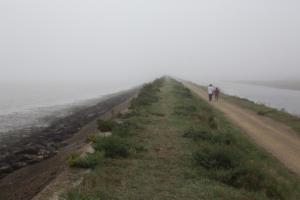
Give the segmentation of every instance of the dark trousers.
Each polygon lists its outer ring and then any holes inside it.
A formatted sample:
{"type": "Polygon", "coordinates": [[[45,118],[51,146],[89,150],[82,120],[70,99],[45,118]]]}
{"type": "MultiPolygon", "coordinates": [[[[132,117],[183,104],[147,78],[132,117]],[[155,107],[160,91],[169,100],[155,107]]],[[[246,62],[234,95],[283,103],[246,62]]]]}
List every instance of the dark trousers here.
{"type": "Polygon", "coordinates": [[[214,95],[210,94],[209,95],[209,101],[212,101],[212,96],[214,95]]]}
{"type": "Polygon", "coordinates": [[[215,94],[215,99],[217,102],[219,98],[219,94],[215,94]]]}

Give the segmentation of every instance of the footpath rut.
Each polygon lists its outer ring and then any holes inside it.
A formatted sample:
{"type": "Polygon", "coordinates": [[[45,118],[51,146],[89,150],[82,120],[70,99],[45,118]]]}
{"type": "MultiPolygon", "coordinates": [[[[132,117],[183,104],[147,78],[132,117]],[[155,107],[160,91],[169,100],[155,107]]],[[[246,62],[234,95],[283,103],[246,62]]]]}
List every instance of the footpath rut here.
{"type": "MultiPolygon", "coordinates": [[[[247,134],[259,145],[264,148],[284,164],[288,168],[299,176],[300,176],[300,138],[298,134],[287,126],[283,124],[266,117],[257,115],[256,113],[242,108],[226,101],[221,100],[218,102],[213,102],[212,105],[216,108],[223,112],[232,122],[238,126],[247,134]]],[[[195,84],[190,82],[185,81],[181,81],[184,85],[202,98],[207,100],[207,93],[201,88],[195,84]]]]}

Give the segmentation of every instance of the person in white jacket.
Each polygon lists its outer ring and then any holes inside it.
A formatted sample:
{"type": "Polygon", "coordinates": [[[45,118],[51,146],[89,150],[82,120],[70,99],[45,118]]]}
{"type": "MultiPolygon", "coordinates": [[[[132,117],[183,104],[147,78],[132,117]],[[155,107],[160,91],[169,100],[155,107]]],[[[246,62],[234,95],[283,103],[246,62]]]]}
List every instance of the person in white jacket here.
{"type": "Polygon", "coordinates": [[[208,93],[209,101],[212,101],[213,94],[215,89],[213,85],[211,83],[208,87],[208,93]]]}

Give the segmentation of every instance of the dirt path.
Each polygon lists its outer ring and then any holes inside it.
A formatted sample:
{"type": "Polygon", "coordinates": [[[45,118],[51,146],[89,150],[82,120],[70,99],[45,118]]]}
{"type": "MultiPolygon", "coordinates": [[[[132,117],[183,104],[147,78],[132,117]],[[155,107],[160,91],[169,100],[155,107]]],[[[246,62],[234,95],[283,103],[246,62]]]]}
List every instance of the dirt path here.
{"type": "MultiPolygon", "coordinates": [[[[283,163],[286,167],[300,176],[300,137],[291,129],[285,125],[275,121],[269,118],[257,115],[256,113],[249,110],[243,109],[233,104],[227,102],[223,100],[217,102],[212,102],[213,106],[220,110],[233,122],[241,128],[258,144],[264,148],[283,163]]],[[[204,99],[207,99],[207,93],[202,89],[198,86],[190,82],[182,81],[183,84],[204,99]]]]}

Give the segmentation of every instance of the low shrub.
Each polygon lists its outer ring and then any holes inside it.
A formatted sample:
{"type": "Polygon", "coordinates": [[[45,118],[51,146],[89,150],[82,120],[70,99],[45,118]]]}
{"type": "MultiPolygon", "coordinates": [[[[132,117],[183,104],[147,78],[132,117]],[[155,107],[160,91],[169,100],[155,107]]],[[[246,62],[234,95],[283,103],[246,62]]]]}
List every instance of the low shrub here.
{"type": "Polygon", "coordinates": [[[129,132],[131,124],[127,122],[126,122],[122,124],[119,124],[112,129],[112,134],[117,136],[124,137],[129,135],[130,134],[130,130],[129,132]]]}
{"type": "Polygon", "coordinates": [[[190,105],[186,104],[184,105],[180,105],[175,107],[174,109],[174,113],[175,115],[184,116],[192,116],[194,112],[195,113],[197,111],[197,107],[193,105],[190,105]]]}
{"type": "Polygon", "coordinates": [[[135,144],[134,149],[136,153],[141,152],[147,151],[148,149],[146,146],[142,145],[136,145],[135,144]]]}
{"type": "Polygon", "coordinates": [[[164,113],[156,112],[153,111],[149,113],[155,116],[164,117],[166,115],[164,113]]]}
{"type": "Polygon", "coordinates": [[[139,113],[134,110],[129,110],[131,111],[123,114],[120,114],[119,118],[122,119],[127,119],[131,117],[137,116],[141,113],[139,113]]]}
{"type": "Polygon", "coordinates": [[[230,179],[226,183],[236,187],[243,188],[250,190],[254,190],[255,191],[264,188],[264,183],[266,178],[266,174],[264,174],[262,170],[259,166],[251,164],[252,165],[248,164],[249,165],[244,164],[234,170],[231,174],[230,179]]]}
{"type": "Polygon", "coordinates": [[[206,169],[210,170],[215,169],[232,169],[236,167],[240,164],[241,160],[241,156],[237,150],[237,149],[229,147],[223,145],[219,146],[215,145],[206,145],[196,152],[194,154],[194,158],[196,162],[206,169]]]}
{"type": "Polygon", "coordinates": [[[228,133],[224,133],[217,131],[218,132],[211,131],[209,127],[205,126],[199,126],[201,127],[196,127],[190,128],[184,132],[184,133],[183,137],[190,138],[196,141],[199,140],[207,141],[214,144],[220,144],[229,145],[235,143],[235,139],[232,134],[228,133]]]}
{"type": "Polygon", "coordinates": [[[211,141],[213,142],[211,143],[218,144],[229,145],[234,144],[236,143],[236,139],[231,133],[227,133],[219,132],[217,133],[218,134],[214,133],[211,141]]]}
{"type": "Polygon", "coordinates": [[[242,165],[239,166],[235,168],[227,169],[222,169],[212,170],[209,172],[209,176],[214,179],[226,184],[229,185],[239,188],[243,188],[248,190],[255,191],[259,190],[263,188],[263,183],[265,180],[265,176],[264,174],[259,168],[242,164],[242,165]]]}
{"type": "Polygon", "coordinates": [[[103,132],[104,132],[113,131],[111,130],[115,127],[113,126],[116,126],[116,122],[115,122],[111,120],[104,120],[100,119],[96,122],[98,122],[98,129],[103,132]]]}
{"type": "Polygon", "coordinates": [[[267,196],[272,199],[285,199],[288,195],[288,191],[289,191],[288,187],[282,187],[283,183],[279,184],[278,183],[277,179],[263,170],[263,168],[256,163],[250,162],[246,162],[233,169],[227,170],[217,170],[209,172],[210,177],[223,183],[238,188],[242,188],[251,191],[264,191],[267,196]]]}
{"type": "Polygon", "coordinates": [[[221,145],[222,146],[210,145],[206,145],[194,154],[194,158],[197,164],[199,164],[206,170],[206,174],[211,178],[215,180],[219,181],[225,184],[238,188],[242,188],[251,191],[263,191],[269,198],[274,199],[284,199],[288,194],[288,187],[284,187],[284,183],[279,184],[276,176],[269,173],[261,166],[260,166],[258,162],[245,160],[246,156],[234,147],[221,145]]]}
{"type": "Polygon", "coordinates": [[[262,115],[263,116],[268,114],[275,111],[273,110],[275,109],[269,109],[265,108],[267,109],[258,110],[257,113],[258,115],[262,115]]]}
{"type": "Polygon", "coordinates": [[[77,154],[74,154],[69,157],[68,162],[70,167],[85,168],[95,168],[100,162],[103,158],[104,156],[102,152],[94,152],[96,153],[88,154],[87,154],[83,157],[77,154]]]}
{"type": "Polygon", "coordinates": [[[208,119],[208,123],[209,127],[213,129],[217,129],[218,127],[218,125],[215,117],[214,116],[210,116],[208,119]]]}
{"type": "Polygon", "coordinates": [[[207,127],[206,126],[203,126],[199,127],[194,127],[190,128],[184,132],[184,133],[183,137],[190,138],[194,140],[199,140],[197,139],[204,140],[212,140],[212,134],[211,130],[207,127]]]}
{"type": "Polygon", "coordinates": [[[114,136],[99,138],[101,137],[97,138],[96,143],[95,141],[94,146],[95,150],[100,151],[104,151],[104,156],[110,158],[124,157],[124,158],[129,156],[129,152],[130,146],[125,140],[125,139],[118,136],[116,136],[112,135],[114,136]]]}
{"type": "Polygon", "coordinates": [[[92,134],[88,134],[87,139],[88,142],[95,142],[97,138],[97,134],[95,133],[90,133],[92,134]]]}

